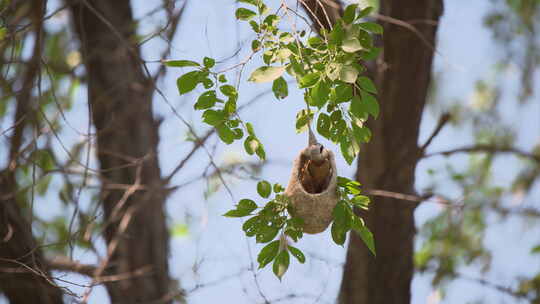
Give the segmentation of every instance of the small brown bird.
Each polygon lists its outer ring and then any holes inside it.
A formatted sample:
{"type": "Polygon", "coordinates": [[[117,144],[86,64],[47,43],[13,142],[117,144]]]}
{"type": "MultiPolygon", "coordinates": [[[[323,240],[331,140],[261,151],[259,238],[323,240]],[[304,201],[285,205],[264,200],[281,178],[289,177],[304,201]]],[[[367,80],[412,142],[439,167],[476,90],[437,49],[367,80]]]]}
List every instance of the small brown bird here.
{"type": "Polygon", "coordinates": [[[303,163],[300,174],[300,178],[303,188],[309,193],[321,193],[327,188],[332,175],[332,167],[331,165],[328,151],[318,142],[307,147],[302,153],[303,163]]]}

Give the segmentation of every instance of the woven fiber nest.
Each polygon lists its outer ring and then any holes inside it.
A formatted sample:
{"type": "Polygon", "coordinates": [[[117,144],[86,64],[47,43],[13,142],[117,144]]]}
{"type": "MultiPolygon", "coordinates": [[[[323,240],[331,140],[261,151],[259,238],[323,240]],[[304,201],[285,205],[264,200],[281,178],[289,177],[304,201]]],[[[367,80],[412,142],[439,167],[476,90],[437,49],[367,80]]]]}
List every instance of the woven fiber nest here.
{"type": "Polygon", "coordinates": [[[295,159],[290,180],[285,192],[285,194],[290,200],[294,210],[293,216],[301,218],[304,222],[303,228],[305,233],[314,234],[322,232],[329,226],[333,219],[333,210],[336,205],[338,200],[337,191],[337,173],[335,161],[335,157],[332,151],[328,150],[328,158],[330,162],[332,170],[331,177],[325,190],[319,193],[308,193],[304,188],[300,180],[301,171],[304,166],[305,159],[302,154],[309,148],[306,148],[300,152],[299,156],[295,159]]]}

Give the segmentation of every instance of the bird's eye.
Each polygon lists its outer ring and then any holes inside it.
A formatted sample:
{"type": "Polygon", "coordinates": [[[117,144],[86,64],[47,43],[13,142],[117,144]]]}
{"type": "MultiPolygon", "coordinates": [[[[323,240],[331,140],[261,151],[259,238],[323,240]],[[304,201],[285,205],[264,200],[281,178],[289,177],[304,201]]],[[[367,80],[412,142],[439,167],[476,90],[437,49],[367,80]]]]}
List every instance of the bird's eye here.
{"type": "Polygon", "coordinates": [[[323,147],[324,148],[321,144],[320,147],[320,153],[324,152],[323,151],[323,147]]]}

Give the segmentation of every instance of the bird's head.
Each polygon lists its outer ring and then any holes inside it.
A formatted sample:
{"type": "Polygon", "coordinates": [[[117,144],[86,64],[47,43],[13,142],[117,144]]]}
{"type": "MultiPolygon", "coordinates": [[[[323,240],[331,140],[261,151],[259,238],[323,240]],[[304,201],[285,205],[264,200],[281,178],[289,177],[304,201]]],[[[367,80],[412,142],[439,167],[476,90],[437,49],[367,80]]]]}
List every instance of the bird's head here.
{"type": "Polygon", "coordinates": [[[304,153],[305,156],[309,159],[316,162],[320,162],[324,161],[327,157],[328,152],[326,150],[323,145],[322,145],[318,143],[308,146],[304,153]]]}

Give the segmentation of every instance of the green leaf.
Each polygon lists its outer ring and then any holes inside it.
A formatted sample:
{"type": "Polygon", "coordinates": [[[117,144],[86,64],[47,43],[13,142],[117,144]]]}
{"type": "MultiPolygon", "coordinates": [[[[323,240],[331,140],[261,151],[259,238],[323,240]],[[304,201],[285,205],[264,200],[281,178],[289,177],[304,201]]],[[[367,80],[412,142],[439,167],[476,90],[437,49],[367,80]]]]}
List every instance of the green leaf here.
{"type": "Polygon", "coordinates": [[[370,141],[371,135],[371,131],[366,127],[358,127],[357,125],[353,125],[353,134],[358,141],[360,142],[364,142],[366,143],[370,141]]]}
{"type": "Polygon", "coordinates": [[[356,38],[353,38],[343,41],[342,47],[343,51],[344,51],[348,53],[354,53],[358,51],[363,49],[363,48],[360,43],[360,41],[356,38]]]}
{"type": "Polygon", "coordinates": [[[333,241],[338,245],[342,245],[341,246],[345,243],[347,230],[341,225],[334,221],[332,224],[331,229],[331,233],[333,241]]]}
{"type": "Polygon", "coordinates": [[[373,47],[374,48],[370,48],[367,52],[362,52],[361,57],[362,59],[366,61],[370,61],[376,59],[379,55],[382,49],[381,48],[373,47]]]}
{"type": "MultiPolygon", "coordinates": [[[[357,37],[361,44],[363,48],[367,49],[371,49],[373,46],[373,39],[371,35],[369,33],[362,29],[360,29],[357,37]]],[[[358,24],[355,25],[358,26],[358,24]]]]}
{"type": "Polygon", "coordinates": [[[256,155],[262,160],[265,160],[266,156],[265,152],[264,147],[260,141],[258,141],[258,145],[255,151],[256,155]]]}
{"type": "Polygon", "coordinates": [[[373,11],[373,7],[367,7],[363,9],[362,9],[357,16],[356,19],[362,18],[368,16],[373,11]]]}
{"type": "MultiPolygon", "coordinates": [[[[346,120],[341,119],[341,113],[338,120],[333,120],[331,129],[330,130],[331,135],[329,139],[336,143],[340,142],[344,135],[345,130],[347,129],[347,125],[345,121],[346,120]]],[[[331,119],[333,115],[334,114],[339,112],[341,111],[334,111],[332,114],[331,119]]]]}
{"type": "Polygon", "coordinates": [[[349,83],[355,83],[358,75],[358,70],[352,66],[348,65],[346,65],[341,68],[339,76],[339,79],[344,82],[349,83]]]}
{"type": "Polygon", "coordinates": [[[273,81],[281,76],[285,70],[285,67],[265,66],[261,67],[260,67],[253,72],[249,78],[248,81],[252,81],[257,83],[261,83],[273,81]]]}
{"type": "Polygon", "coordinates": [[[313,113],[310,111],[309,113],[306,109],[299,111],[296,116],[296,133],[300,133],[306,130],[308,126],[308,125],[313,117],[313,113]]]}
{"type": "Polygon", "coordinates": [[[251,237],[256,235],[262,226],[265,226],[266,224],[264,220],[261,216],[257,215],[247,220],[242,226],[243,231],[246,233],[246,236],[251,237]]]}
{"type": "Polygon", "coordinates": [[[353,187],[357,188],[358,187],[362,185],[357,181],[348,179],[348,178],[340,176],[338,176],[337,179],[338,186],[343,187],[353,187]]]}
{"type": "Polygon", "coordinates": [[[344,224],[348,222],[347,218],[350,214],[348,205],[343,201],[339,201],[334,208],[332,214],[335,222],[337,222],[341,224],[344,224]]]}
{"type": "Polygon", "coordinates": [[[200,79],[199,82],[202,82],[205,89],[209,89],[209,88],[213,87],[214,83],[213,82],[210,78],[202,78],[204,79],[200,79]]]}
{"type": "Polygon", "coordinates": [[[227,82],[226,76],[224,74],[220,74],[218,78],[219,82],[223,83],[227,82]]]}
{"type": "Polygon", "coordinates": [[[254,130],[252,124],[248,122],[248,123],[245,124],[247,130],[249,135],[254,136],[255,136],[254,130]]]}
{"type": "Polygon", "coordinates": [[[279,229],[275,227],[267,226],[262,226],[258,233],[256,235],[256,242],[259,243],[266,243],[274,239],[278,233],[279,229]]]}
{"type": "Polygon", "coordinates": [[[252,155],[255,151],[258,145],[258,141],[252,136],[248,136],[245,140],[244,143],[244,147],[246,152],[250,155],[252,155]]]}
{"type": "Polygon", "coordinates": [[[234,140],[236,136],[234,132],[227,126],[225,124],[221,124],[217,126],[216,125],[216,130],[220,139],[225,143],[227,144],[231,144],[234,140]]]}
{"type": "Polygon", "coordinates": [[[232,130],[234,134],[234,138],[237,139],[242,139],[244,135],[243,130],[239,128],[234,128],[236,129],[232,129],[232,130]]]}
{"type": "Polygon", "coordinates": [[[224,108],[224,110],[227,115],[230,115],[236,112],[236,98],[231,98],[225,103],[224,108]]]}
{"type": "Polygon", "coordinates": [[[309,104],[315,106],[321,108],[325,105],[328,100],[328,98],[330,91],[330,87],[328,83],[324,81],[320,81],[310,90],[310,94],[312,98],[312,103],[309,104]]]}
{"type": "Polygon", "coordinates": [[[247,199],[243,199],[237,204],[236,209],[231,210],[224,214],[224,216],[229,217],[241,217],[249,215],[249,214],[257,208],[257,205],[251,200],[247,199]]]}
{"type": "Polygon", "coordinates": [[[363,107],[362,101],[360,97],[361,96],[356,95],[355,97],[354,95],[351,101],[350,108],[351,113],[356,117],[361,119],[363,118],[365,113],[365,109],[363,107]]]}
{"type": "Polygon", "coordinates": [[[273,271],[276,276],[281,280],[281,279],[286,272],[289,266],[290,261],[289,252],[285,250],[279,252],[278,256],[275,258],[273,266],[273,271]]]}
{"type": "Polygon", "coordinates": [[[357,81],[358,85],[364,90],[371,93],[377,94],[377,90],[372,80],[365,76],[360,76],[357,81]]]}
{"type": "Polygon", "coordinates": [[[354,197],[353,198],[351,201],[353,205],[362,209],[367,210],[369,205],[370,201],[369,197],[361,195],[358,195],[354,197]]]}
{"type": "Polygon", "coordinates": [[[317,36],[313,36],[308,39],[308,45],[311,47],[316,48],[324,44],[324,42],[321,38],[317,36]]]}
{"type": "Polygon", "coordinates": [[[314,86],[320,78],[320,76],[321,76],[319,72],[312,72],[314,73],[309,73],[301,78],[299,82],[300,86],[300,88],[306,88],[314,86]]]}
{"type": "Polygon", "coordinates": [[[237,209],[233,209],[235,210],[231,210],[224,214],[223,216],[228,217],[242,217],[250,215],[250,212],[247,210],[237,209]]]}
{"type": "Polygon", "coordinates": [[[201,72],[197,71],[192,71],[180,76],[177,80],[177,85],[179,92],[180,96],[187,93],[191,91],[196,87],[199,82],[200,76],[201,76],[201,72]]]}
{"type": "Polygon", "coordinates": [[[281,61],[282,62],[286,61],[292,54],[292,51],[287,48],[284,48],[280,49],[276,52],[275,57],[281,61]]]}
{"type": "Polygon", "coordinates": [[[339,176],[337,176],[337,182],[338,186],[340,186],[344,187],[348,182],[351,182],[351,180],[345,177],[339,176]]]}
{"type": "Polygon", "coordinates": [[[285,32],[281,34],[280,33],[279,39],[282,43],[286,44],[290,43],[294,41],[294,37],[289,33],[285,32]]]}
{"type": "Polygon", "coordinates": [[[351,216],[354,216],[351,209],[345,201],[341,200],[334,208],[333,213],[334,220],[332,225],[331,230],[332,237],[335,243],[339,245],[343,245],[346,239],[346,233],[350,230],[351,226],[351,216]]]}
{"type": "Polygon", "coordinates": [[[274,14],[271,14],[266,17],[263,22],[264,23],[272,27],[274,27],[279,23],[280,17],[274,14]]]}
{"type": "Polygon", "coordinates": [[[275,79],[273,83],[272,90],[274,94],[277,99],[282,99],[288,96],[288,85],[286,81],[285,81],[283,77],[278,77],[280,78],[275,79]]]}
{"type": "Polygon", "coordinates": [[[51,176],[50,174],[45,176],[39,180],[36,186],[36,189],[39,195],[42,196],[46,194],[49,187],[50,183],[52,179],[52,174],[51,176]]]}
{"type": "Polygon", "coordinates": [[[248,199],[243,199],[239,201],[237,209],[248,210],[250,212],[256,209],[257,207],[256,203],[252,200],[248,199]]]}
{"type": "Polygon", "coordinates": [[[374,256],[376,255],[375,245],[373,235],[371,232],[359,218],[355,216],[354,219],[352,228],[357,232],[370,251],[371,251],[374,256]]]}
{"type": "Polygon", "coordinates": [[[301,263],[303,264],[304,263],[306,259],[304,255],[300,249],[299,251],[299,249],[289,245],[288,248],[289,252],[301,263]]]}
{"type": "Polygon", "coordinates": [[[268,7],[261,1],[259,1],[257,7],[258,5],[258,10],[260,15],[263,15],[267,13],[268,11],[268,7]]]}
{"type": "Polygon", "coordinates": [[[275,183],[273,186],[273,191],[276,193],[280,193],[284,191],[285,190],[279,183],[275,183]]]}
{"type": "Polygon", "coordinates": [[[345,23],[350,24],[355,20],[356,10],[358,6],[358,4],[352,4],[347,6],[343,14],[343,21],[345,21],[345,23]]]}
{"type": "Polygon", "coordinates": [[[321,113],[318,118],[317,125],[317,130],[319,134],[320,134],[326,138],[330,138],[330,132],[331,122],[330,118],[327,114],[323,113],[321,113]]]}
{"type": "Polygon", "coordinates": [[[270,183],[267,181],[259,181],[257,185],[257,191],[260,196],[264,198],[268,198],[270,195],[272,191],[272,187],[270,183]]]}
{"type": "Polygon", "coordinates": [[[253,20],[252,20],[250,21],[249,22],[249,23],[254,32],[259,33],[260,31],[260,27],[258,23],[253,20]]]}
{"type": "Polygon", "coordinates": [[[252,51],[255,52],[256,52],[261,49],[261,44],[259,40],[253,40],[251,44],[252,51]]]}
{"type": "Polygon", "coordinates": [[[531,254],[540,254],[540,245],[538,245],[531,249],[531,254]]]}
{"type": "Polygon", "coordinates": [[[215,59],[207,57],[204,57],[203,59],[203,63],[205,67],[209,69],[213,67],[215,64],[215,59]]]}
{"type": "Polygon", "coordinates": [[[343,28],[342,23],[339,22],[334,25],[332,30],[329,35],[329,46],[335,46],[340,45],[345,35],[343,28]]]}
{"type": "Polygon", "coordinates": [[[352,86],[350,85],[345,84],[341,84],[336,87],[334,91],[335,93],[335,97],[334,101],[337,103],[341,103],[349,101],[353,97],[352,94],[352,86]]]}
{"type": "Polygon", "coordinates": [[[349,138],[346,136],[342,136],[340,140],[340,149],[346,161],[349,165],[351,165],[358,151],[355,151],[354,147],[351,142],[349,138]]]}
{"type": "Polygon", "coordinates": [[[281,241],[277,240],[268,244],[264,247],[261,250],[257,258],[257,260],[259,264],[259,269],[263,268],[268,264],[275,259],[279,252],[279,246],[280,242],[281,241]]]}
{"type": "Polygon", "coordinates": [[[238,0],[239,3],[243,3],[250,4],[256,6],[258,5],[259,0],[238,0]]]}
{"type": "Polygon", "coordinates": [[[202,94],[194,105],[194,109],[199,110],[207,109],[213,107],[215,104],[217,100],[215,89],[210,91],[207,91],[202,94]]]}
{"type": "Polygon", "coordinates": [[[165,60],[167,61],[163,61],[163,64],[170,67],[187,67],[191,66],[196,67],[200,66],[200,64],[196,62],[188,60],[165,60]]]}
{"type": "Polygon", "coordinates": [[[326,71],[325,71],[328,78],[333,81],[337,80],[339,78],[342,67],[342,65],[338,63],[331,63],[326,66],[326,71]]]}
{"type": "Polygon", "coordinates": [[[366,30],[376,34],[382,34],[383,32],[383,27],[380,25],[376,23],[370,22],[365,22],[363,23],[359,23],[358,26],[366,30]]]}
{"type": "Polygon", "coordinates": [[[221,111],[211,110],[207,110],[203,113],[202,117],[204,122],[210,125],[215,126],[221,123],[225,120],[225,114],[221,111]]]}
{"type": "Polygon", "coordinates": [[[249,20],[255,16],[256,16],[256,13],[251,10],[244,8],[238,8],[236,11],[235,15],[237,19],[246,21],[249,20]]]}
{"type": "Polygon", "coordinates": [[[361,94],[362,101],[365,105],[365,110],[375,118],[377,118],[379,114],[379,105],[375,97],[368,93],[362,91],[361,94]]]}
{"type": "Polygon", "coordinates": [[[238,96],[238,94],[236,90],[233,86],[229,85],[224,85],[220,87],[220,91],[226,96],[230,97],[234,97],[238,96]]]}
{"type": "Polygon", "coordinates": [[[39,149],[34,152],[33,157],[33,158],[39,167],[40,168],[44,171],[49,171],[54,169],[55,167],[55,160],[50,150],[46,149],[39,149]]]}

